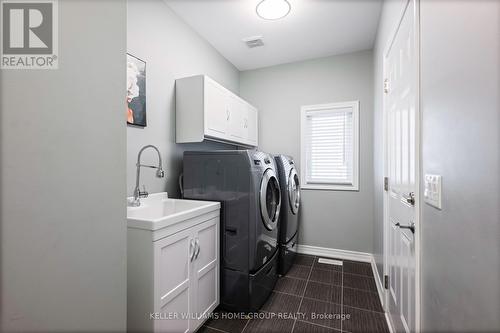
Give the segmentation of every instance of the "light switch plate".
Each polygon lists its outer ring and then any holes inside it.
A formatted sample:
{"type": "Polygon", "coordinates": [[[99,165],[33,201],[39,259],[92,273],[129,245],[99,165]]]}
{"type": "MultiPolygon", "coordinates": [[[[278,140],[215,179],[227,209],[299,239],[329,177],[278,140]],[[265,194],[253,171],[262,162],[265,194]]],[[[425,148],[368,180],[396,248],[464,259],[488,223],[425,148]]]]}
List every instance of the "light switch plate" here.
{"type": "Polygon", "coordinates": [[[442,209],[442,177],[439,175],[426,174],[424,178],[424,201],[428,204],[438,209],[442,209]]]}

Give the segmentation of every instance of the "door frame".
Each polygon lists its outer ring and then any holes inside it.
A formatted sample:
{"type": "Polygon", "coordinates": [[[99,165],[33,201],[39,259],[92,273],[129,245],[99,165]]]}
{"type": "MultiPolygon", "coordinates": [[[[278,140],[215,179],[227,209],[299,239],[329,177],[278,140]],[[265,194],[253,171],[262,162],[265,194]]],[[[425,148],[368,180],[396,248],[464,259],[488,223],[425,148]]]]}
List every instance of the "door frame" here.
{"type": "MultiPolygon", "coordinates": [[[[416,74],[415,81],[415,110],[416,114],[415,125],[415,139],[416,143],[415,152],[415,222],[417,228],[414,239],[415,245],[415,326],[416,332],[421,332],[421,240],[422,221],[421,214],[421,207],[422,199],[420,182],[422,178],[422,173],[421,132],[422,114],[420,106],[421,102],[420,87],[421,65],[420,16],[420,0],[406,0],[398,16],[397,23],[391,32],[390,37],[384,50],[383,57],[383,79],[385,80],[387,72],[386,58],[393,44],[402,21],[407,9],[413,6],[414,10],[415,58],[416,74]]],[[[383,233],[384,237],[383,246],[383,265],[384,275],[389,275],[388,262],[389,237],[388,200],[389,192],[384,190],[383,199],[383,233]]],[[[387,129],[386,94],[382,91],[383,119],[383,161],[384,177],[388,177],[388,151],[387,147],[388,141],[387,134],[387,129]]],[[[384,310],[389,310],[390,293],[388,289],[384,289],[384,310]]],[[[389,313],[388,317],[393,328],[392,318],[389,313]]]]}

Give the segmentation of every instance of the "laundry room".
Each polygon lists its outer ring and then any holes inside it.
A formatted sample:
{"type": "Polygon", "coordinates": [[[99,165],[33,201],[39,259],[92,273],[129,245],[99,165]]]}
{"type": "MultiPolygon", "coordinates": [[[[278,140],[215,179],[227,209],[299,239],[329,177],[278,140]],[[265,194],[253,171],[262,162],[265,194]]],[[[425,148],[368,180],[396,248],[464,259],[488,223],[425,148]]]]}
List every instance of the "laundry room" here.
{"type": "MultiPolygon", "coordinates": [[[[330,293],[341,293],[343,276],[329,270],[341,270],[342,266],[317,263],[311,280],[309,274],[316,257],[352,259],[352,269],[369,273],[358,277],[368,287],[359,289],[362,296],[373,296],[372,302],[379,303],[368,254],[372,252],[373,188],[373,130],[374,110],[373,49],[381,7],[378,1],[363,1],[355,4],[290,2],[290,12],[282,18],[271,20],[260,17],[251,1],[231,3],[222,1],[128,1],[127,16],[127,53],[146,62],[147,126],[130,125],[127,129],[127,188],[129,196],[140,196],[144,189],[149,193],[166,192],[169,198],[220,202],[219,245],[220,249],[219,266],[206,273],[205,278],[218,285],[218,310],[234,312],[258,312],[267,306],[270,313],[280,313],[279,304],[289,303],[289,313],[313,311],[309,308],[299,309],[303,294],[314,306],[329,307],[321,312],[332,312],[330,293]],[[152,143],[158,148],[163,159],[165,178],[157,178],[154,170],[141,169],[140,183],[137,182],[138,164],[156,165],[158,158],[154,149],[145,150],[140,161],[137,155],[141,148],[152,143]],[[318,38],[328,33],[332,37],[324,44],[318,38]],[[324,287],[326,298],[313,295],[324,287]],[[306,265],[294,265],[298,253],[305,255],[297,257],[306,265]],[[301,166],[314,158],[308,171],[301,166]],[[355,26],[356,30],[346,36],[345,31],[355,26]],[[288,290],[288,284],[297,284],[295,290],[288,290]],[[307,134],[316,129],[318,134],[307,134]],[[312,36],[307,42],[303,36],[312,36]]],[[[203,309],[197,309],[206,316],[216,308],[216,304],[207,300],[203,309]]],[[[373,315],[378,325],[384,328],[385,318],[379,307],[373,315]]],[[[305,319],[303,331],[322,320],[305,319]]],[[[208,329],[220,328],[217,320],[204,322],[208,329]]],[[[278,321],[286,324],[282,331],[291,331],[294,320],[278,321]]],[[[332,320],[327,327],[340,329],[340,320],[332,320]]],[[[274,320],[262,320],[271,331],[274,320]]],[[[188,329],[183,322],[178,330],[188,329]]],[[[135,265],[129,255],[129,267],[135,265]]],[[[142,304],[133,298],[131,304],[142,304]]],[[[137,200],[146,202],[152,197],[137,200]]],[[[181,280],[170,285],[177,287],[181,280]]]]}
{"type": "Polygon", "coordinates": [[[0,332],[76,332],[293,333],[500,332],[500,198],[500,1],[481,0],[1,0],[0,147],[0,240],[0,332]]]}

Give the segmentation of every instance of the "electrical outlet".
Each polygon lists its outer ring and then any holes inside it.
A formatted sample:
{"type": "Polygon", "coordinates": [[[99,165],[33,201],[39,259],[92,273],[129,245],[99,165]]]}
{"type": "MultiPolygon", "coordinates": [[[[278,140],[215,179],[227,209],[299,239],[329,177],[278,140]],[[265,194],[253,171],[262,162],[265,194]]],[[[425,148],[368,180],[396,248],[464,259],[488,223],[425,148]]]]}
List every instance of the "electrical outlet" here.
{"type": "Polygon", "coordinates": [[[440,175],[436,175],[426,174],[424,178],[425,179],[424,184],[425,185],[424,192],[424,201],[428,204],[438,209],[442,209],[442,178],[440,175]]]}

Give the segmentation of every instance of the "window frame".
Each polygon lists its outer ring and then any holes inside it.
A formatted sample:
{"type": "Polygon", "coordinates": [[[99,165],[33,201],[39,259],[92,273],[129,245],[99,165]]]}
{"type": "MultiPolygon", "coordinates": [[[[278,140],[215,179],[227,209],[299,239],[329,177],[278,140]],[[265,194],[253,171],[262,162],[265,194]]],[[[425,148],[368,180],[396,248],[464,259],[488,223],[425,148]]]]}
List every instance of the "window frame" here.
{"type": "Polygon", "coordinates": [[[359,101],[348,101],[346,102],[330,103],[326,104],[310,105],[305,105],[301,107],[300,132],[300,147],[301,169],[300,173],[301,183],[301,189],[312,190],[346,191],[359,191],[359,143],[360,139],[359,124],[359,101]],[[309,183],[306,181],[307,177],[306,148],[307,141],[305,137],[306,133],[306,123],[307,115],[316,112],[321,112],[338,109],[344,109],[348,108],[352,109],[353,115],[353,178],[352,183],[331,183],[327,184],[309,183]]]}

